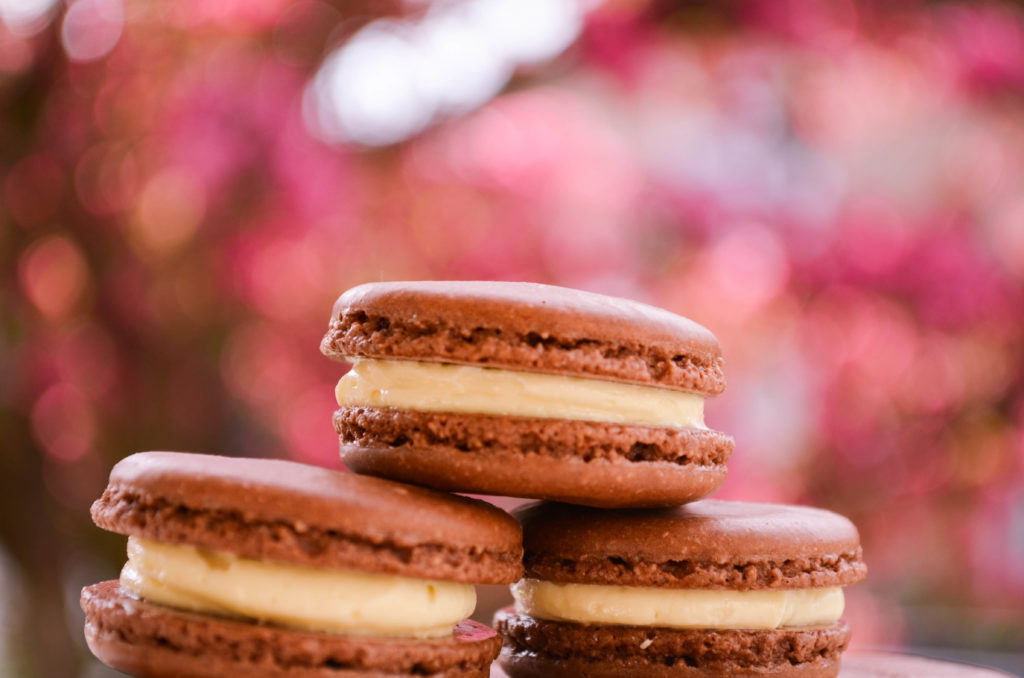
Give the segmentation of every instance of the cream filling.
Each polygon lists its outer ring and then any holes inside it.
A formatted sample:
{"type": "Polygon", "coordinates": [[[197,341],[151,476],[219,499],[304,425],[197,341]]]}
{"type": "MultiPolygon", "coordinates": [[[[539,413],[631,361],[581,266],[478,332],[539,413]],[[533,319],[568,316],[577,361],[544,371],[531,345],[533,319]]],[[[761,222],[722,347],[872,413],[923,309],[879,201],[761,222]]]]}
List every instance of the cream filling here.
{"type": "Polygon", "coordinates": [[[632,587],[556,583],[533,579],[524,579],[512,586],[517,612],[542,619],[590,624],[648,626],[676,628],[729,629],[771,629],[832,624],[841,617],[844,607],[844,596],[841,588],[745,591],[632,587]]]}
{"type": "Polygon", "coordinates": [[[337,401],[341,407],[366,407],[426,411],[551,418],[686,428],[705,429],[703,414],[704,397],[696,393],[602,380],[461,365],[407,361],[349,358],[354,367],[339,381],[336,390],[337,401]]]}
{"type": "Polygon", "coordinates": [[[243,617],[298,628],[366,635],[432,637],[450,634],[454,626],[473,612],[476,601],[475,589],[469,584],[442,582],[261,561],[134,537],[128,539],[128,561],[119,577],[122,588],[141,599],[178,608],[223,615],[243,617]]]}

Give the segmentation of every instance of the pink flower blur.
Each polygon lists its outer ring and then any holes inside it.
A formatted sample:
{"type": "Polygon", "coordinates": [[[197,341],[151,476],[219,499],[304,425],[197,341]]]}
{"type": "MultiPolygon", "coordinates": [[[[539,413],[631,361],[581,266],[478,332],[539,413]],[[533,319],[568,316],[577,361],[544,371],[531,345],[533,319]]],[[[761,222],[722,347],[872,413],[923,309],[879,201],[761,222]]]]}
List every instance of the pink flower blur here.
{"type": "MultiPolygon", "coordinates": [[[[59,21],[35,37],[0,28],[0,258],[11,272],[0,294],[0,409],[0,433],[40,457],[38,488],[55,514],[89,529],[83,508],[114,460],[139,449],[157,448],[290,458],[340,467],[332,425],[333,387],[346,368],[317,352],[334,297],[351,285],[381,279],[519,279],[567,285],[635,298],[684,314],[711,328],[723,344],[729,389],[707,407],[709,425],[734,433],[738,444],[721,497],[808,503],[835,509],[858,523],[872,575],[848,607],[859,645],[957,642],[926,619],[928,611],[953,610],[978,633],[969,641],[1010,651],[1024,633],[1024,201],[1024,15],[1010,4],[774,0],[703,9],[669,3],[609,2],[591,11],[578,43],[554,62],[519,70],[506,91],[475,111],[447,119],[405,142],[374,150],[326,146],[307,130],[304,92],[323,56],[373,12],[343,23],[338,4],[288,0],[125,4],[124,28],[109,52],[93,61],[70,62],[61,50],[59,21]]],[[[26,536],[20,557],[51,551],[26,536]]],[[[72,659],[39,674],[73,676],[72,659]]],[[[26,489],[10,493],[5,509],[26,501],[26,489]]]]}

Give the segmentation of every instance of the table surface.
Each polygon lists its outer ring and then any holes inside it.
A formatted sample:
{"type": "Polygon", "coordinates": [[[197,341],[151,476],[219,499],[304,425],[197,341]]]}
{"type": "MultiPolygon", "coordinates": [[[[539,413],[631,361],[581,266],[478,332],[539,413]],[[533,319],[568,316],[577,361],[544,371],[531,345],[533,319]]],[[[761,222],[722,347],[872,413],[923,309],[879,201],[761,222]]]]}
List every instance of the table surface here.
{"type": "MultiPolygon", "coordinates": [[[[946,662],[912,656],[886,653],[851,652],[843,654],[842,667],[839,678],[1006,678],[1012,674],[956,663],[946,662]]],[[[491,671],[491,678],[507,678],[506,674],[495,665],[491,671]]]]}

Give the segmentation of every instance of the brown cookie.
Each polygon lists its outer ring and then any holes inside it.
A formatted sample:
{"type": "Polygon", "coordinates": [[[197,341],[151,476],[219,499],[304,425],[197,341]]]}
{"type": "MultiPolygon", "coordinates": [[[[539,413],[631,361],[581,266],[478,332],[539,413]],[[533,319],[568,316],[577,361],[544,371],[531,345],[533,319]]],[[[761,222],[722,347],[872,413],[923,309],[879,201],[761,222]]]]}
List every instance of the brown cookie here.
{"type": "Polygon", "coordinates": [[[81,605],[86,614],[85,636],[89,647],[101,661],[128,674],[153,678],[222,678],[226,676],[250,676],[264,678],[313,678],[431,676],[450,678],[478,678],[486,675],[489,665],[498,652],[500,641],[492,628],[467,620],[457,625],[450,638],[421,640],[356,636],[291,629],[178,610],[137,600],[121,590],[118,581],[106,581],[82,589],[81,605]]]}
{"type": "Polygon", "coordinates": [[[169,452],[147,452],[126,457],[113,468],[107,488],[91,509],[94,522],[108,531],[221,551],[257,559],[482,584],[499,584],[514,581],[521,573],[520,527],[508,514],[484,502],[384,480],[324,469],[288,461],[238,458],[169,452]]]}
{"type": "Polygon", "coordinates": [[[518,610],[500,612],[494,621],[505,642],[499,662],[511,678],[534,676],[699,676],[705,678],[732,676],[809,676],[827,678],[837,676],[840,654],[849,642],[849,630],[838,617],[843,603],[835,588],[859,582],[866,573],[856,528],[842,516],[823,510],[801,507],[706,500],[671,509],[607,511],[555,503],[533,503],[514,512],[524,528],[525,579],[515,586],[518,610]],[[813,600],[804,616],[813,622],[788,624],[780,616],[776,626],[756,628],[724,621],[704,627],[700,621],[676,617],[671,624],[645,610],[637,614],[659,621],[635,623],[622,620],[623,602],[633,589],[643,595],[647,605],[654,598],[696,594],[706,608],[683,601],[679,607],[716,619],[750,619],[740,607],[748,604],[745,593],[787,595],[786,591],[821,593],[832,610],[817,618],[813,600]],[[579,603],[569,596],[581,590],[584,597],[579,603]],[[615,620],[601,618],[610,608],[615,620]],[[733,612],[713,608],[720,602],[733,612]]]}
{"type": "MultiPolygon", "coordinates": [[[[383,480],[277,460],[232,458],[168,452],[134,454],[113,467],[107,489],[91,510],[96,525],[130,536],[146,551],[139,562],[131,561],[120,579],[85,588],[82,595],[87,640],[94,653],[108,665],[142,676],[211,676],[230,675],[300,677],[403,675],[484,676],[500,644],[488,628],[463,621],[450,632],[432,630],[423,638],[381,634],[356,612],[331,631],[296,622],[306,610],[288,611],[286,616],[229,607],[230,597],[197,608],[194,599],[208,600],[209,590],[185,591],[185,597],[150,599],[209,578],[239,592],[245,603],[262,593],[252,582],[304,586],[302,582],[343,580],[342,588],[354,586],[346,578],[355,577],[356,587],[410,587],[431,606],[453,586],[463,606],[473,583],[509,583],[521,575],[521,530],[513,518],[485,502],[383,480]],[[129,571],[133,566],[155,582],[140,587],[129,571]],[[201,576],[173,574],[171,568],[200,567],[201,576]],[[146,557],[160,563],[160,573],[150,576],[146,557]]],[[[294,588],[270,591],[271,604],[293,597],[294,588]]],[[[310,599],[321,596],[315,586],[310,599]]]]}
{"type": "Polygon", "coordinates": [[[330,328],[320,347],[330,357],[362,356],[472,364],[578,376],[582,374],[716,394],[725,389],[720,350],[716,338],[702,326],[671,312],[633,301],[549,285],[515,282],[420,281],[369,283],[348,290],[335,302],[330,328]]]}
{"type": "Polygon", "coordinates": [[[535,502],[514,512],[524,529],[524,565],[527,577],[569,583],[746,590],[814,588],[851,585],[863,579],[866,573],[857,529],[849,520],[833,512],[810,507],[714,500],[708,500],[661,510],[600,511],[584,507],[535,502]]]}
{"type": "Polygon", "coordinates": [[[835,676],[838,668],[838,655],[847,646],[850,636],[849,628],[842,623],[810,628],[759,630],[719,630],[652,628],[630,626],[604,627],[543,620],[517,614],[509,608],[498,612],[493,623],[506,642],[498,662],[509,667],[510,674],[519,677],[653,678],[751,676],[769,675],[776,677],[835,676]]]}
{"type": "MultiPolygon", "coordinates": [[[[576,382],[633,385],[637,390],[608,398],[607,410],[574,417],[572,396],[567,396],[568,409],[544,408],[526,415],[483,396],[457,408],[429,404],[400,405],[356,400],[344,401],[333,419],[345,463],[355,471],[450,490],[550,499],[602,507],[648,507],[674,505],[707,496],[723,483],[734,440],[703,425],[703,403],[696,421],[630,421],[628,415],[616,416],[617,403],[646,394],[662,397],[706,399],[724,391],[720,346],[711,332],[683,317],[636,302],[546,285],[496,282],[405,282],[365,284],[347,291],[338,300],[320,350],[334,359],[460,365],[525,374],[553,375],[576,382]]],[[[386,384],[373,392],[388,392],[386,384]]]]}

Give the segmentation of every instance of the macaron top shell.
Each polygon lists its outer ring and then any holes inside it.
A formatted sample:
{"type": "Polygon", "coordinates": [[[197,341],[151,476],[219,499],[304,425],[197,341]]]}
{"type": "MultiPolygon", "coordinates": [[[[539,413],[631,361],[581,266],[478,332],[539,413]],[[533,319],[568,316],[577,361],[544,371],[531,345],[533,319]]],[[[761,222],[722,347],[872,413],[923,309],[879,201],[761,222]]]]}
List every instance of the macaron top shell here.
{"type": "Polygon", "coordinates": [[[369,283],[348,290],[335,302],[330,328],[321,345],[322,352],[337,360],[353,356],[472,364],[540,372],[585,376],[696,391],[710,396],[720,393],[725,387],[720,346],[713,334],[703,327],[674,313],[633,301],[554,286],[522,282],[424,281],[369,283]]]}
{"type": "Polygon", "coordinates": [[[92,506],[92,517],[98,526],[118,533],[218,550],[253,558],[417,577],[484,583],[508,583],[520,574],[521,530],[508,514],[485,502],[384,480],[281,460],[236,458],[175,452],[143,452],[126,457],[113,468],[107,490],[92,506]]]}
{"type": "Polygon", "coordinates": [[[683,588],[776,589],[850,585],[866,575],[857,530],[847,518],[829,511],[807,507],[714,500],[705,500],[673,508],[656,510],[602,510],[557,503],[535,503],[521,507],[513,513],[523,526],[526,576],[559,582],[683,588]]]}

